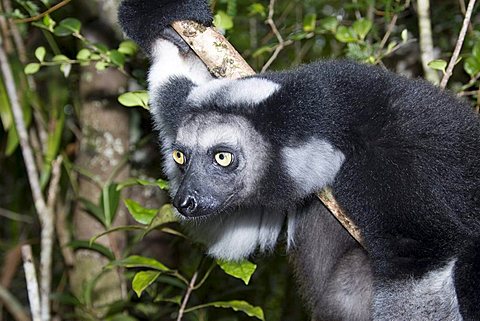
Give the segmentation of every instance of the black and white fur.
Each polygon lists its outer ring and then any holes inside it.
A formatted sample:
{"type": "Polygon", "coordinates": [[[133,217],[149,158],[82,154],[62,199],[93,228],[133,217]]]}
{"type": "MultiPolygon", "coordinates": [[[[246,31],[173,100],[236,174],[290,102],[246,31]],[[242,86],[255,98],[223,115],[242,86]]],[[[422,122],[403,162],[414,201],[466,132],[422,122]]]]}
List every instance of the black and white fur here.
{"type": "Polygon", "coordinates": [[[379,68],[342,61],[318,62],[289,71],[263,74],[237,80],[213,79],[195,55],[182,49],[181,42],[165,30],[167,23],[177,19],[193,19],[208,24],[206,1],[180,1],[126,0],[121,4],[119,17],[124,30],[151,54],[152,64],[148,78],[153,119],[160,134],[165,161],[165,171],[171,181],[171,192],[174,202],[192,233],[207,244],[209,255],[227,259],[242,259],[257,250],[270,250],[275,246],[283,225],[287,225],[288,244],[303,293],[315,320],[480,320],[480,170],[480,124],[477,115],[451,95],[423,81],[406,79],[379,68]],[[337,200],[362,231],[366,249],[362,249],[314,197],[314,192],[331,185],[337,200]],[[232,152],[235,161],[227,169],[215,164],[213,155],[220,151],[232,152]],[[182,150],[188,162],[183,166],[177,165],[171,157],[173,150],[182,150]],[[195,202],[195,207],[183,207],[187,199],[195,202]],[[192,3],[185,12],[180,10],[185,3],[192,3]]]}

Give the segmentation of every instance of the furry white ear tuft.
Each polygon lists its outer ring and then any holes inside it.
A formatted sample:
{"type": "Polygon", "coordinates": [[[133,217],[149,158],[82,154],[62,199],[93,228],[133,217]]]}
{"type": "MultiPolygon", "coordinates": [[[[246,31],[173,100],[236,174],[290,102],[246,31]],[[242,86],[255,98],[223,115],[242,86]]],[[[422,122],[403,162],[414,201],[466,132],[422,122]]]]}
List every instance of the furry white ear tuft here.
{"type": "Polygon", "coordinates": [[[227,100],[230,104],[235,105],[243,103],[252,104],[252,105],[261,103],[268,98],[278,90],[280,89],[280,85],[272,81],[266,79],[260,78],[247,78],[249,79],[244,79],[234,82],[229,86],[229,91],[227,94],[227,100]]]}

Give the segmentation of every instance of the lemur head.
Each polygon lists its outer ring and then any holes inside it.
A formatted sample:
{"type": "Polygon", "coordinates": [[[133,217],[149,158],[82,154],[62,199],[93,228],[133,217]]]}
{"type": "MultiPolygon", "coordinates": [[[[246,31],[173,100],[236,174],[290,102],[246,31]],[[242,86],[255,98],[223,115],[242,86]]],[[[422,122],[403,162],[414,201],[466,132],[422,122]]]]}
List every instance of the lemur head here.
{"type": "Polygon", "coordinates": [[[220,114],[215,112],[190,114],[178,128],[175,139],[171,146],[171,157],[167,161],[167,168],[176,172],[175,178],[176,179],[173,204],[181,214],[187,217],[197,217],[210,215],[229,210],[241,204],[246,204],[256,191],[258,183],[264,173],[268,157],[268,144],[244,117],[231,114],[220,114]]]}

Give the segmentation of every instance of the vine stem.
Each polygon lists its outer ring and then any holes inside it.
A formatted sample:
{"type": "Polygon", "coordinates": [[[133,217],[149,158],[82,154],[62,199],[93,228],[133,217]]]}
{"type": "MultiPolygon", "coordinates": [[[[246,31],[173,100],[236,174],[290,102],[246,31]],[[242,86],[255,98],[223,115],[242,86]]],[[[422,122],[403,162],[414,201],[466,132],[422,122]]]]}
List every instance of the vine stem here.
{"type": "Polygon", "coordinates": [[[195,288],[195,283],[197,279],[198,275],[198,269],[193,275],[189,283],[183,299],[182,302],[181,306],[178,313],[177,321],[181,321],[185,312],[186,306],[188,302],[190,296],[192,292],[195,288]]]}
{"type": "Polygon", "coordinates": [[[32,17],[21,19],[15,19],[14,22],[17,23],[26,23],[35,21],[39,20],[45,16],[55,11],[68,4],[72,0],[64,0],[59,3],[42,13],[32,17]]]}
{"type": "Polygon", "coordinates": [[[456,65],[466,34],[469,25],[476,0],[470,0],[465,15],[458,39],[453,53],[448,65],[445,73],[442,79],[440,84],[440,88],[445,89],[447,85],[448,81],[451,76],[453,72],[454,66],[456,65]]]}

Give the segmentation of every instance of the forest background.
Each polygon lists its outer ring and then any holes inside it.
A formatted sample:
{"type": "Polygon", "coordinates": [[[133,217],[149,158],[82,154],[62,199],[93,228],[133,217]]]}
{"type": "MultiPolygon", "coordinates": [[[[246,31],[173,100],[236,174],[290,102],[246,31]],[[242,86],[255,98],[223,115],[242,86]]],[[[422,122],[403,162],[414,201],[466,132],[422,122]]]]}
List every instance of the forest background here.
{"type": "MultiPolygon", "coordinates": [[[[284,246],[268,257],[259,256],[241,263],[217,262],[203,255],[202,246],[191,241],[177,223],[167,196],[168,184],[162,177],[157,134],[152,131],[145,80],[148,61],[134,43],[123,38],[116,21],[117,0],[0,0],[0,320],[105,320],[118,321],[149,320],[307,320],[307,313],[300,302],[301,291],[295,287],[284,246]]],[[[262,1],[240,0],[215,0],[211,2],[216,25],[256,71],[283,70],[318,59],[343,58],[379,65],[412,78],[421,77],[451,91],[466,100],[477,113],[480,105],[480,5],[464,0],[278,0],[262,1]]]]}

